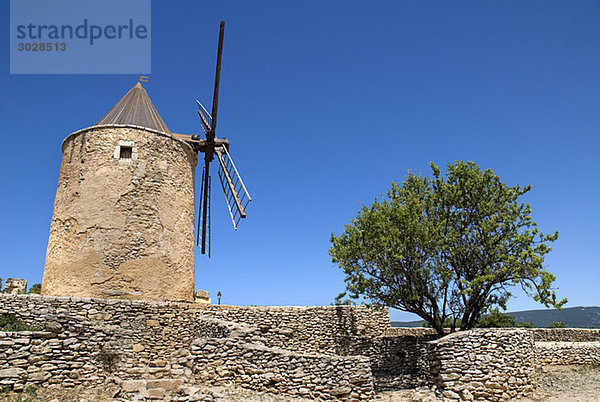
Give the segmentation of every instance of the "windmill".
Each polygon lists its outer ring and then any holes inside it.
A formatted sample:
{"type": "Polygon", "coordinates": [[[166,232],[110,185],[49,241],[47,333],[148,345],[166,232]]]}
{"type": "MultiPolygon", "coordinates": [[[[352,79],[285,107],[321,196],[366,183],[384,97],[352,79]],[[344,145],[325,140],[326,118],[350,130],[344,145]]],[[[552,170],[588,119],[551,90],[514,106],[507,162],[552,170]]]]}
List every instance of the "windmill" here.
{"type": "Polygon", "coordinates": [[[228,151],[230,142],[224,138],[217,138],[216,133],[219,88],[221,61],[225,23],[221,20],[220,27],[212,109],[211,115],[199,101],[197,102],[201,125],[207,139],[202,140],[199,135],[192,135],[191,138],[197,152],[204,152],[204,159],[199,206],[197,236],[196,243],[201,246],[202,254],[207,254],[210,258],[211,216],[211,187],[210,164],[216,156],[219,163],[218,176],[226,199],[227,205],[234,229],[236,230],[240,220],[246,217],[245,210],[251,198],[238,172],[228,151]]]}

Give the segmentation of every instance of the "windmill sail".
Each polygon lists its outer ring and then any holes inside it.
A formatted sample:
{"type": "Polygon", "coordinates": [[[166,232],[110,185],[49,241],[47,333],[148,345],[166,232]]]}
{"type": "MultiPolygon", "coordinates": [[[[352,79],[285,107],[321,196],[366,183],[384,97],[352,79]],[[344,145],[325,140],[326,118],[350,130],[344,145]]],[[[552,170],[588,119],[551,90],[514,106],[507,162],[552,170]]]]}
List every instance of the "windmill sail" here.
{"type": "Polygon", "coordinates": [[[239,220],[246,217],[245,209],[251,200],[250,196],[225,146],[215,149],[215,153],[219,161],[219,168],[218,174],[224,192],[234,229],[236,230],[239,220]]]}
{"type": "Polygon", "coordinates": [[[225,138],[217,138],[216,133],[220,75],[224,32],[224,22],[221,21],[220,26],[212,110],[210,115],[204,106],[197,100],[198,111],[201,121],[201,126],[206,136],[206,140],[200,140],[200,135],[193,135],[194,146],[196,150],[204,153],[204,161],[198,218],[198,224],[197,245],[200,245],[201,237],[202,254],[206,254],[207,249],[210,258],[210,237],[211,233],[210,222],[210,194],[211,190],[210,179],[210,164],[216,155],[219,162],[219,168],[218,175],[224,192],[234,229],[236,229],[240,219],[245,218],[246,214],[245,210],[251,198],[227,150],[229,143],[225,138]]]}
{"type": "Polygon", "coordinates": [[[207,133],[210,131],[211,127],[211,117],[203,106],[200,101],[196,100],[196,101],[198,105],[198,113],[201,119],[201,126],[204,132],[207,133]]]}

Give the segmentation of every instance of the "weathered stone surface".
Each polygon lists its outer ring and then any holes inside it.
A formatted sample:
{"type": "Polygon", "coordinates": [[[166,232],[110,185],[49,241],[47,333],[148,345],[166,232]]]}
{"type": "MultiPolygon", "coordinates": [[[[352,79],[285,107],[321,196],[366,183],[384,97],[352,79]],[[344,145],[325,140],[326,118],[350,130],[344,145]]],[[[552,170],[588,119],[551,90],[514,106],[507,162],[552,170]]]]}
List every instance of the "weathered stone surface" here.
{"type": "Polygon", "coordinates": [[[161,379],[157,380],[147,380],[147,389],[157,388],[161,388],[167,391],[173,390],[183,385],[183,379],[161,379]]]}
{"type": "Polygon", "coordinates": [[[535,387],[532,370],[536,363],[535,355],[545,346],[552,355],[572,358],[589,356],[600,349],[595,342],[534,344],[530,331],[523,329],[480,329],[452,334],[432,343],[433,335],[425,331],[389,332],[389,319],[385,311],[358,306],[330,307],[266,307],[210,306],[193,303],[156,302],[0,294],[0,312],[13,312],[27,323],[41,326],[48,321],[54,321],[63,328],[61,332],[38,332],[0,333],[0,386],[23,390],[24,384],[78,386],[106,384],[117,381],[125,392],[144,392],[148,398],[168,399],[173,394],[196,384],[234,384],[251,389],[316,400],[372,400],[374,382],[396,386],[435,385],[438,397],[493,400],[526,398],[535,387]]]}
{"type": "Polygon", "coordinates": [[[535,342],[535,354],[538,365],[600,365],[600,342],[566,342],[535,342]]]}
{"type": "Polygon", "coordinates": [[[13,368],[0,369],[0,379],[9,378],[18,378],[22,376],[25,372],[25,370],[18,368],[13,368]]]}
{"type": "Polygon", "coordinates": [[[209,292],[205,290],[197,290],[195,293],[195,301],[198,302],[210,302],[210,299],[209,292]]]}
{"type": "Polygon", "coordinates": [[[149,399],[156,400],[163,399],[165,396],[165,390],[160,388],[154,388],[152,389],[148,389],[144,391],[142,391],[141,395],[149,399]]]}
{"type": "Polygon", "coordinates": [[[536,328],[530,330],[533,334],[535,342],[600,342],[600,329],[567,328],[536,328]]]}
{"type": "Polygon", "coordinates": [[[47,331],[55,333],[59,333],[63,331],[63,327],[55,320],[48,320],[44,322],[44,329],[47,331]]]}
{"type": "Polygon", "coordinates": [[[63,156],[51,227],[41,294],[52,295],[103,298],[112,297],[128,299],[193,301],[194,274],[194,173],[196,154],[190,146],[168,134],[132,126],[96,126],[73,133],[63,142],[63,156]],[[123,162],[114,151],[124,142],[136,148],[137,158],[123,162]]]}
{"type": "Polygon", "coordinates": [[[535,373],[535,362],[532,332],[525,329],[475,329],[470,331],[457,332],[430,343],[431,347],[428,355],[437,393],[448,399],[463,400],[482,399],[495,401],[507,399],[502,395],[510,393],[520,398],[529,397],[532,390],[531,386],[535,373]]]}
{"type": "Polygon", "coordinates": [[[146,388],[146,381],[144,380],[126,380],[121,383],[121,387],[124,392],[138,392],[141,390],[146,388]]]}
{"type": "Polygon", "coordinates": [[[4,292],[10,294],[25,294],[27,287],[27,279],[7,278],[6,280],[4,292]]]}
{"type": "Polygon", "coordinates": [[[1,384],[16,389],[27,383],[42,386],[61,384],[67,387],[106,384],[116,379],[125,392],[145,393],[146,398],[169,399],[168,393],[176,393],[184,380],[186,384],[217,384],[234,383],[247,388],[314,399],[332,399],[332,389],[341,388],[350,391],[335,398],[346,400],[370,399],[373,395],[373,379],[369,359],[361,356],[337,356],[336,352],[343,341],[342,335],[364,333],[376,337],[382,334],[390,322],[386,311],[361,307],[241,307],[200,305],[195,303],[155,302],[68,297],[7,295],[1,294],[0,311],[13,311],[27,323],[42,326],[45,321],[54,321],[63,328],[60,333],[42,332],[0,333],[0,358],[0,369],[27,368],[22,377],[7,377],[1,384]],[[289,329],[283,333],[268,331],[266,335],[254,324],[263,322],[274,329],[289,329]]]}

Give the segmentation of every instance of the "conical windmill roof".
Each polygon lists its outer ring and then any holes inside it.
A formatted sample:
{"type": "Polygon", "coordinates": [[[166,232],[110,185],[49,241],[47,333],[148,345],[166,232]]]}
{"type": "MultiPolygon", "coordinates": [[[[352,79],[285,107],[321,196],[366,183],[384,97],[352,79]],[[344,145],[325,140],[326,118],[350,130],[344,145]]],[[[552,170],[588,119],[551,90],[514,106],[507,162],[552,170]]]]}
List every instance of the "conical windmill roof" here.
{"type": "Polygon", "coordinates": [[[135,125],[169,133],[170,131],[156,110],[143,86],[138,82],[135,86],[128,91],[123,97],[96,125],[120,124],[135,125]]]}

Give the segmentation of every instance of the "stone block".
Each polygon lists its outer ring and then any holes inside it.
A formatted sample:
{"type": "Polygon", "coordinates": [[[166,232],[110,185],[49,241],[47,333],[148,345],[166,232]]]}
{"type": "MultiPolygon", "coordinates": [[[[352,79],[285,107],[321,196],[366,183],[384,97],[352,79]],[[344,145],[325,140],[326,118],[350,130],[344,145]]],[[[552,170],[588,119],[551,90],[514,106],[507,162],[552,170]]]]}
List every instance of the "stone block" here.
{"type": "Polygon", "coordinates": [[[205,290],[199,290],[197,291],[196,291],[194,296],[195,298],[195,302],[208,303],[210,303],[209,292],[205,290]]]}
{"type": "Polygon", "coordinates": [[[147,380],[147,389],[152,389],[159,388],[163,389],[167,391],[174,390],[183,385],[183,379],[161,379],[157,380],[147,380]]]}
{"type": "Polygon", "coordinates": [[[141,392],[141,390],[146,389],[146,381],[144,380],[126,380],[121,383],[121,387],[124,392],[141,392]]]}
{"type": "Polygon", "coordinates": [[[8,368],[6,369],[0,369],[0,379],[9,378],[19,378],[25,374],[27,372],[23,369],[17,368],[8,368]]]}
{"type": "Polygon", "coordinates": [[[7,278],[6,280],[4,292],[10,294],[25,294],[27,287],[27,279],[7,278]]]}
{"type": "Polygon", "coordinates": [[[141,394],[144,397],[148,399],[159,400],[161,400],[165,398],[165,390],[160,388],[154,388],[152,389],[147,389],[142,391],[141,394]]]}

